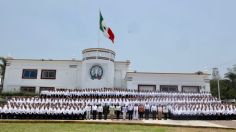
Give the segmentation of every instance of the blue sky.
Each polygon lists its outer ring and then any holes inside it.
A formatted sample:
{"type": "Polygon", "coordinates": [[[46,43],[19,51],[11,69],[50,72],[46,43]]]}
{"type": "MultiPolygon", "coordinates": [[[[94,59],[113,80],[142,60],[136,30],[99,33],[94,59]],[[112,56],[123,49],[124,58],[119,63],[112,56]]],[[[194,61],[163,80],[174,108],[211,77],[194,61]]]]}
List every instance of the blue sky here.
{"type": "Polygon", "coordinates": [[[117,53],[116,60],[131,60],[131,66],[133,70],[141,71],[162,72],[192,72],[207,69],[211,72],[211,67],[219,67],[221,73],[226,72],[226,68],[230,67],[236,63],[236,0],[129,0],[36,0],[0,0],[0,56],[5,56],[10,55],[15,58],[69,59],[74,58],[81,59],[81,51],[86,48],[97,47],[98,39],[100,40],[100,47],[112,49],[117,53]],[[115,35],[115,46],[98,31],[99,8],[101,10],[106,23],[111,27],[115,35]]]}

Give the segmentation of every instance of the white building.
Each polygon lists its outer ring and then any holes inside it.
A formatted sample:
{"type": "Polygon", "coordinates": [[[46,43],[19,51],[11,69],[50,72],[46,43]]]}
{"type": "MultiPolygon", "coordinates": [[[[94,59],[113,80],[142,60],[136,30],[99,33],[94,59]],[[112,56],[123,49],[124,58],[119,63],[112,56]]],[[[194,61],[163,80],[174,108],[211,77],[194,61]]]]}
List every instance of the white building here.
{"type": "Polygon", "coordinates": [[[38,93],[40,90],[49,89],[74,89],[97,88],[121,88],[125,89],[146,90],[169,91],[182,91],[187,92],[191,91],[193,92],[210,91],[209,78],[209,74],[199,73],[159,73],[137,72],[130,72],[129,65],[130,67],[130,61],[115,61],[115,52],[111,50],[102,48],[90,48],[82,51],[83,56],[83,60],[46,60],[42,59],[38,60],[34,59],[7,59],[7,64],[4,81],[3,92],[18,92],[23,91],[34,92],[38,93]]]}

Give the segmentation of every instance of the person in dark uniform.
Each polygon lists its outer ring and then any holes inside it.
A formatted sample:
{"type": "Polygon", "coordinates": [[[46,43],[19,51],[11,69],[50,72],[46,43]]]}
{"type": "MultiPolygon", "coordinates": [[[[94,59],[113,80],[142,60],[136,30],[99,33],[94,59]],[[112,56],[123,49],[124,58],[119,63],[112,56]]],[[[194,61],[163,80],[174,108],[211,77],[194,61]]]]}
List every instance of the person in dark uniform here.
{"type": "Polygon", "coordinates": [[[107,120],[107,116],[109,113],[109,107],[106,103],[105,106],[103,108],[104,119],[107,120]]]}

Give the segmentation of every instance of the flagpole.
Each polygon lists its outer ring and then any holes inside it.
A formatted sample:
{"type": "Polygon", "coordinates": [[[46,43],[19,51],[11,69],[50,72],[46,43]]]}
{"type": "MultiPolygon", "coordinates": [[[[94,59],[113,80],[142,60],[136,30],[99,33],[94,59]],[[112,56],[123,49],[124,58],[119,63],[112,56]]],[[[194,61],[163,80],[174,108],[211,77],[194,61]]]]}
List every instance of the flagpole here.
{"type": "MultiPolygon", "coordinates": [[[[98,22],[98,35],[97,48],[99,48],[100,40],[100,7],[99,9],[98,22]]],[[[98,50],[97,51],[96,59],[97,59],[99,55],[98,50]]]]}
{"type": "Polygon", "coordinates": [[[98,23],[98,37],[97,48],[99,48],[100,44],[100,7],[99,9],[99,13],[98,18],[99,16],[98,23]]]}

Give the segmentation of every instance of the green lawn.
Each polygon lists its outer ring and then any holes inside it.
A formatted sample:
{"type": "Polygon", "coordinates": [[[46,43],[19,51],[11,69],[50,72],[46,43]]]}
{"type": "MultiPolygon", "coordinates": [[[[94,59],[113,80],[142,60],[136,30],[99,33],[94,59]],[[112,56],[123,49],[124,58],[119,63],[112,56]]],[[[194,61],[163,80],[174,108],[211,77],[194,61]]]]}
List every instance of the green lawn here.
{"type": "Polygon", "coordinates": [[[51,131],[60,132],[105,132],[165,132],[166,128],[160,127],[132,125],[121,125],[101,124],[76,124],[70,123],[72,124],[66,123],[32,123],[34,124],[26,123],[0,123],[0,132],[53,132],[51,131]]]}
{"type": "Polygon", "coordinates": [[[230,130],[217,129],[213,129],[195,128],[191,128],[171,127],[149,126],[131,125],[122,125],[116,124],[118,125],[110,124],[88,124],[68,123],[0,123],[0,132],[173,132],[171,131],[178,132],[206,132],[204,131],[211,132],[225,132],[230,130]]]}

